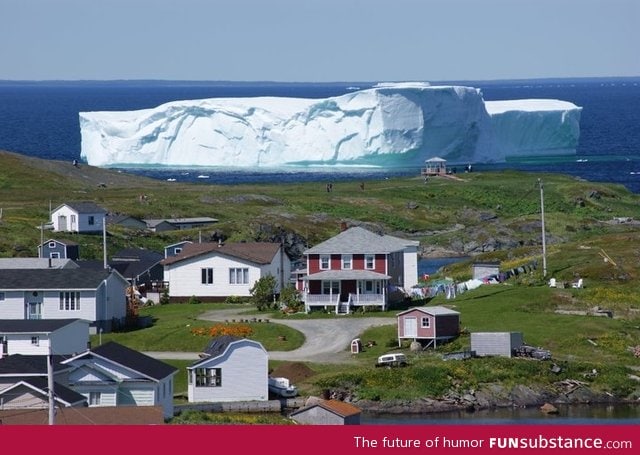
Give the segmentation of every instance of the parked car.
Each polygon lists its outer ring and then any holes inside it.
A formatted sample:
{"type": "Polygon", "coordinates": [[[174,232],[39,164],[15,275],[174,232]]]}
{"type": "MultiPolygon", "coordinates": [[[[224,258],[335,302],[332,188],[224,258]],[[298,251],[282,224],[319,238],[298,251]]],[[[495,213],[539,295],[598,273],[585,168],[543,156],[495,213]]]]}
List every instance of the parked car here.
{"type": "Polygon", "coordinates": [[[379,357],[376,364],[376,367],[403,367],[407,366],[407,359],[405,354],[397,353],[389,353],[391,354],[386,354],[379,357]]]}

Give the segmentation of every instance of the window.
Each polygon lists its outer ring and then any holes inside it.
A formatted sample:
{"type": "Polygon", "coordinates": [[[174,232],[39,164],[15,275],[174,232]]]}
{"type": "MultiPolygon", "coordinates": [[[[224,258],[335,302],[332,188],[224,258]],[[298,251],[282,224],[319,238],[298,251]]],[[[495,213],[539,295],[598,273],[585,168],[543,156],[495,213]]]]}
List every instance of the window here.
{"type": "Polygon", "coordinates": [[[177,255],[181,253],[182,252],[182,248],[180,247],[176,247],[174,250],[174,254],[177,255]]]}
{"type": "Polygon", "coordinates": [[[80,310],[80,292],[76,291],[63,291],[59,293],[59,310],[64,311],[75,311],[80,310]]]}
{"type": "Polygon", "coordinates": [[[329,270],[330,268],[330,256],[328,255],[321,255],[320,258],[320,269],[323,270],[329,270]]]}
{"type": "Polygon", "coordinates": [[[89,405],[92,406],[99,406],[101,401],[101,393],[99,392],[90,392],[89,395],[89,405]]]}
{"type": "Polygon", "coordinates": [[[375,267],[375,256],[372,254],[369,254],[365,255],[365,269],[369,270],[373,270],[375,267]]]}
{"type": "Polygon", "coordinates": [[[58,252],[51,252],[50,254],[50,258],[55,259],[59,259],[60,257],[60,253],[58,252]]]}
{"type": "Polygon", "coordinates": [[[195,387],[221,387],[221,368],[195,368],[195,387]]]}
{"type": "Polygon", "coordinates": [[[92,226],[95,224],[95,217],[93,215],[89,215],[91,216],[88,216],[88,223],[91,227],[92,226]]]}
{"type": "Polygon", "coordinates": [[[229,284],[249,284],[249,268],[229,268],[229,284]]]}
{"type": "Polygon", "coordinates": [[[340,282],[338,281],[323,281],[322,284],[322,293],[325,294],[331,294],[336,295],[340,293],[340,282]]]}
{"type": "Polygon", "coordinates": [[[76,215],[72,214],[71,216],[70,214],[70,221],[74,226],[76,222],[76,215]]]}
{"type": "Polygon", "coordinates": [[[353,269],[352,268],[352,255],[350,254],[343,254],[342,257],[342,269],[347,270],[353,269]]]}
{"type": "Polygon", "coordinates": [[[428,317],[422,317],[421,320],[421,327],[424,328],[430,328],[430,318],[428,317]]]}
{"type": "Polygon", "coordinates": [[[39,346],[39,336],[32,336],[31,339],[31,344],[35,346],[39,346]]]}
{"type": "Polygon", "coordinates": [[[52,249],[56,247],[56,243],[54,242],[49,242],[48,246],[51,250],[52,249]]]}
{"type": "Polygon", "coordinates": [[[213,284],[213,268],[202,268],[201,271],[201,280],[202,284],[213,284]]]}
{"type": "Polygon", "coordinates": [[[0,301],[4,301],[5,299],[5,294],[4,292],[0,292],[0,301]]]}

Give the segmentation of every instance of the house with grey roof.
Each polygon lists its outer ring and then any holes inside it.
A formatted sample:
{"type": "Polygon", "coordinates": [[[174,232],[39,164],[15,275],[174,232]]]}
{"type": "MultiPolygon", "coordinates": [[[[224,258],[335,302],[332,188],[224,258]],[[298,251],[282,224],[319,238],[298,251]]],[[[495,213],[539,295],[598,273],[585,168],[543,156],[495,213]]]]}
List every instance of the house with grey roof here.
{"type": "Polygon", "coordinates": [[[143,220],[146,224],[147,228],[153,232],[160,232],[174,230],[196,229],[209,226],[218,222],[217,219],[209,217],[192,217],[190,218],[181,218],[159,219],[147,219],[143,220]]]}
{"type": "Polygon", "coordinates": [[[61,355],[70,355],[86,350],[89,345],[89,321],[80,319],[0,319],[0,358],[9,355],[17,354],[28,355],[46,355],[50,354],[61,355]]]}
{"type": "Polygon", "coordinates": [[[79,247],[78,243],[70,240],[50,239],[38,246],[38,258],[64,259],[73,260],[79,260],[79,247]]]}
{"type": "Polygon", "coordinates": [[[50,258],[42,258],[30,257],[28,258],[0,258],[0,269],[48,269],[71,268],[78,268],[79,266],[77,263],[70,259],[50,258]]]}
{"type": "Polygon", "coordinates": [[[269,399],[268,382],[268,354],[260,342],[232,336],[221,336],[212,339],[201,355],[201,359],[195,362],[187,368],[188,380],[188,400],[193,403],[212,402],[258,401],[265,401],[269,399]]]}
{"type": "Polygon", "coordinates": [[[0,319],[28,320],[39,319],[51,320],[70,319],[82,319],[89,321],[91,333],[95,333],[99,330],[106,332],[112,330],[113,326],[124,323],[126,315],[126,289],[129,283],[116,271],[103,269],[97,270],[74,268],[48,269],[0,269],[0,319]]]}
{"type": "Polygon", "coordinates": [[[164,282],[168,283],[170,300],[175,301],[187,301],[191,296],[210,301],[223,300],[230,296],[251,296],[250,289],[261,278],[271,274],[276,280],[276,293],[280,292],[283,286],[287,284],[291,271],[291,263],[281,244],[267,242],[213,243],[201,243],[185,244],[181,252],[174,256],[167,257],[161,261],[164,267],[164,282]]]}
{"type": "Polygon", "coordinates": [[[78,202],[68,202],[59,206],[51,212],[51,218],[50,222],[53,227],[53,232],[97,233],[102,232],[105,224],[107,210],[90,201],[80,201],[78,202]]]}
{"type": "Polygon", "coordinates": [[[114,342],[109,342],[62,361],[62,365],[69,367],[67,387],[87,398],[89,407],[110,406],[162,406],[164,418],[173,417],[174,377],[178,369],[166,363],[114,342]]]}
{"type": "Polygon", "coordinates": [[[417,260],[418,242],[387,235],[380,235],[357,226],[346,229],[346,226],[339,234],[305,251],[307,275],[300,275],[296,286],[302,294],[307,313],[315,308],[331,309],[337,313],[348,313],[358,308],[371,306],[384,309],[395,300],[404,298],[406,290],[417,283],[417,260]]]}

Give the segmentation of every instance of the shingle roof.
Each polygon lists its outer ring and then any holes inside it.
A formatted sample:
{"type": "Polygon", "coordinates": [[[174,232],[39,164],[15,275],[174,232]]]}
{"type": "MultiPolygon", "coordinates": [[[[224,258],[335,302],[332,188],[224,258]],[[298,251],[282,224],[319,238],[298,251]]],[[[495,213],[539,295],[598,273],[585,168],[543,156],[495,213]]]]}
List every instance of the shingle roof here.
{"type": "Polygon", "coordinates": [[[75,322],[81,319],[34,319],[20,320],[0,319],[0,334],[15,333],[50,333],[75,322]]]}
{"type": "Polygon", "coordinates": [[[329,411],[342,417],[347,417],[361,413],[361,409],[351,404],[342,401],[334,400],[318,400],[318,401],[310,405],[300,409],[296,411],[291,414],[293,416],[317,406],[321,407],[329,411]]]}
{"type": "Polygon", "coordinates": [[[161,263],[165,265],[173,264],[183,260],[209,254],[228,256],[249,261],[258,264],[269,264],[280,249],[280,244],[267,242],[226,243],[221,245],[217,243],[208,242],[206,243],[195,243],[185,245],[181,253],[175,256],[165,258],[161,263]]]}
{"type": "Polygon", "coordinates": [[[178,369],[168,364],[122,345],[114,342],[108,342],[89,351],[107,359],[157,380],[161,380],[175,373],[178,369]]]}
{"type": "Polygon", "coordinates": [[[191,369],[202,363],[223,355],[227,350],[234,343],[243,341],[260,348],[266,353],[266,351],[262,345],[262,344],[256,341],[229,335],[222,335],[211,339],[207,346],[203,352],[204,356],[190,365],[187,369],[191,369]]]}
{"type": "MultiPolygon", "coordinates": [[[[6,356],[0,359],[0,376],[23,376],[36,375],[47,376],[47,355],[29,355],[13,354],[15,355],[6,356]]],[[[53,355],[53,362],[54,372],[68,369],[68,366],[60,363],[68,357],[66,356],[59,356],[53,355]]]]}
{"type": "Polygon", "coordinates": [[[423,313],[435,316],[442,315],[459,315],[459,312],[442,306],[424,306],[422,307],[415,307],[411,308],[396,314],[398,316],[414,311],[419,311],[423,313]]]}
{"type": "Polygon", "coordinates": [[[80,267],[81,268],[53,269],[0,269],[0,290],[58,290],[89,289],[93,290],[97,288],[103,280],[109,276],[110,272],[104,269],[100,270],[92,270],[80,267]]]}
{"type": "Polygon", "coordinates": [[[0,269],[37,269],[60,268],[77,268],[78,266],[75,262],[70,259],[54,258],[0,258],[0,269]]]}
{"type": "Polygon", "coordinates": [[[95,202],[89,201],[75,201],[71,202],[66,202],[58,207],[53,211],[57,211],[61,207],[65,205],[71,208],[79,213],[108,213],[105,209],[99,206],[95,202]]]}
{"type": "Polygon", "coordinates": [[[404,250],[406,246],[415,242],[387,235],[382,235],[376,234],[358,226],[356,226],[341,232],[335,236],[305,251],[304,254],[386,254],[404,250]]]}

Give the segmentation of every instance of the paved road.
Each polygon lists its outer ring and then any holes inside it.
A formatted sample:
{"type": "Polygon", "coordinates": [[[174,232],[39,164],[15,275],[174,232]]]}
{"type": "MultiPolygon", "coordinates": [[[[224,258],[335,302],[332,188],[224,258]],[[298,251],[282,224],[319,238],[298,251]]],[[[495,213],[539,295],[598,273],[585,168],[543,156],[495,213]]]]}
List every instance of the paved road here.
{"type": "MultiPolygon", "coordinates": [[[[394,324],[396,319],[390,318],[374,317],[360,318],[338,317],[334,319],[319,319],[299,320],[283,319],[273,320],[273,322],[289,326],[303,333],[305,337],[305,343],[300,348],[290,351],[269,351],[269,359],[295,361],[311,361],[319,363],[340,363],[348,361],[350,357],[349,349],[351,340],[357,337],[366,329],[375,326],[394,324]]],[[[201,315],[200,319],[210,321],[223,321],[231,319],[247,318],[239,309],[212,310],[201,315]]],[[[146,352],[146,354],[159,359],[175,359],[194,360],[199,358],[197,353],[161,352],[146,352]]]]}

